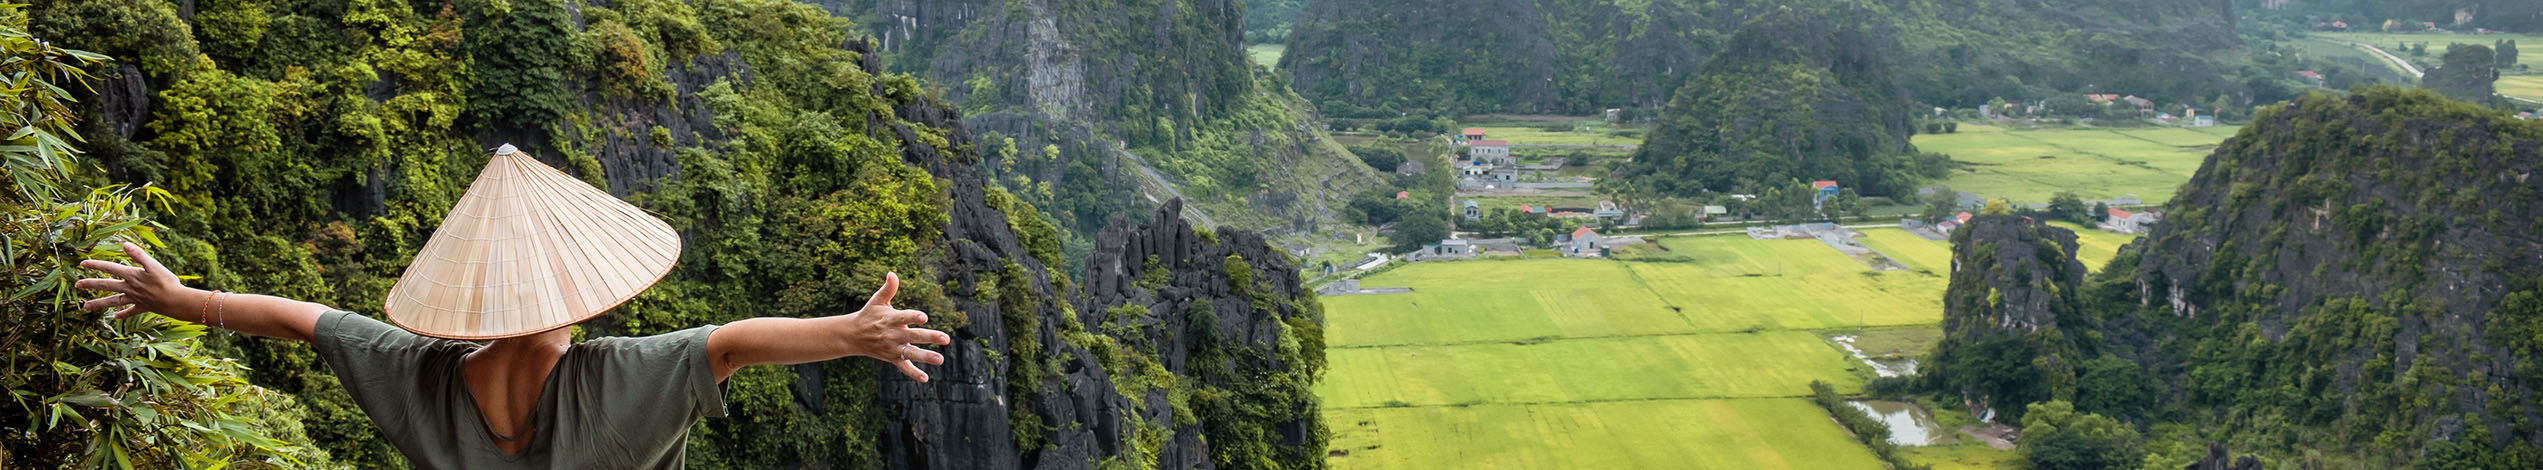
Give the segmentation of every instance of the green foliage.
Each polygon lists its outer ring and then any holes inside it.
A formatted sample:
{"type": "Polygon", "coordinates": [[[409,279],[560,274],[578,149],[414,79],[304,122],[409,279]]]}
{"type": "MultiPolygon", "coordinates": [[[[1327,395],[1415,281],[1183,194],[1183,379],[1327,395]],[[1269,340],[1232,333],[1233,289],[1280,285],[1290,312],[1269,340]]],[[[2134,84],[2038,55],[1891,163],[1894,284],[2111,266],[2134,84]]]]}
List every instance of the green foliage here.
{"type": "Polygon", "coordinates": [[[1435,243],[1449,236],[1449,224],[1445,217],[1434,211],[1424,211],[1411,213],[1400,217],[1395,224],[1393,233],[1388,239],[1396,241],[1396,251],[1408,251],[1419,248],[1424,244],[1435,243]]]}
{"type": "Polygon", "coordinates": [[[2449,98],[2463,101],[2486,104],[2492,102],[2495,91],[2495,82],[2499,76],[2497,58],[2488,46],[2456,44],[2448,48],[2442,59],[2442,65],[2427,71],[2422,80],[2422,85],[2449,98]]]}
{"type": "Polygon", "coordinates": [[[1400,152],[1392,148],[1382,147],[1351,147],[1350,151],[1368,165],[1373,168],[1383,172],[1395,171],[1397,167],[1406,161],[1405,156],[1400,152]]]}
{"type": "Polygon", "coordinates": [[[2159,406],[2158,398],[2164,395],[2158,387],[2160,383],[2139,365],[2114,356],[2104,355],[2081,364],[2074,406],[2081,411],[2109,416],[2146,418],[2149,412],[2159,406]]]}
{"type": "Polygon", "coordinates": [[[543,129],[563,118],[573,104],[567,86],[565,70],[570,43],[576,36],[560,0],[462,0],[454,3],[471,34],[465,34],[464,50],[471,63],[472,79],[469,83],[468,116],[481,127],[498,129],[543,129]]]}
{"type": "Polygon", "coordinates": [[[1808,384],[1813,393],[1812,401],[1828,413],[1854,436],[1858,442],[1868,447],[1894,470],[1922,470],[1930,467],[1912,462],[1900,451],[1899,446],[1889,441],[1890,431],[1887,424],[1854,407],[1834,391],[1833,387],[1823,382],[1814,380],[1808,384]]]}
{"type": "Polygon", "coordinates": [[[2094,224],[2099,222],[2100,216],[2089,212],[2080,197],[2071,192],[2061,192],[2054,194],[2047,209],[2048,215],[2054,218],[2084,224],[2094,224]]]}
{"type": "Polygon", "coordinates": [[[2030,405],[2022,420],[2023,435],[2018,450],[2031,468],[2041,470],[2081,470],[2131,468],[2140,462],[2144,454],[2139,434],[2133,428],[2106,417],[2076,410],[2066,401],[2051,401],[2030,405]]]}
{"type": "Polygon", "coordinates": [[[150,221],[148,205],[166,211],[173,195],[157,186],[95,185],[72,169],[87,167],[76,155],[72,95],[63,86],[85,89],[91,77],[81,67],[106,64],[104,56],[55,46],[26,34],[26,6],[0,3],[0,75],[11,95],[0,122],[14,131],[0,150],[0,164],[12,178],[12,192],[0,198],[0,258],[6,258],[7,275],[0,277],[0,294],[7,295],[0,332],[0,382],[12,405],[0,410],[0,462],[18,468],[164,468],[324,466],[328,455],[308,448],[298,426],[281,425],[306,412],[289,398],[248,383],[243,369],[204,345],[205,327],[154,315],[117,320],[79,307],[94,294],[73,288],[73,281],[98,275],[77,265],[86,258],[134,263],[122,257],[122,243],[161,246],[160,226],[150,221]]]}
{"type": "Polygon", "coordinates": [[[1913,107],[1884,64],[1876,59],[1886,41],[1870,32],[1839,26],[1805,13],[1786,10],[1751,21],[1664,107],[1659,124],[1619,172],[1635,186],[1662,195],[1693,196],[1708,192],[1754,193],[1753,189],[1793,181],[1831,180],[1871,195],[1892,196],[1910,194],[1919,179],[1942,176],[1918,161],[1919,155],[1907,144],[1913,107]]]}

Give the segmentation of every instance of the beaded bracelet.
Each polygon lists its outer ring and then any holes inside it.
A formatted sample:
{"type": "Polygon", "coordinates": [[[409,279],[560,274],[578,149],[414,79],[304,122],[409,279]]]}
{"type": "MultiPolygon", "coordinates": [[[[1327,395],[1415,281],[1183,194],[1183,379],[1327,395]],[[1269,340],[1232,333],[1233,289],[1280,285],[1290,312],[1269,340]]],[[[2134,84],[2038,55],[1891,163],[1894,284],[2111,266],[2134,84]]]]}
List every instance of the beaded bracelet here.
{"type": "Polygon", "coordinates": [[[215,291],[214,295],[215,301],[215,311],[220,319],[217,327],[223,330],[235,331],[229,329],[226,325],[226,299],[219,297],[227,292],[215,291]]]}

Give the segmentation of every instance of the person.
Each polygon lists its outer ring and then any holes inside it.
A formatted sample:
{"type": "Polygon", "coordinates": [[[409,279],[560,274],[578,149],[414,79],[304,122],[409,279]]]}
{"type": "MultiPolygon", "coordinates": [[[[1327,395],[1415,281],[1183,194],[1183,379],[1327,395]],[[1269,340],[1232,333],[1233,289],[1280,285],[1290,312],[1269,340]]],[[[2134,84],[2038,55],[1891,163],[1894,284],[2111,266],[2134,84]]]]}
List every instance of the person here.
{"type": "MultiPolygon", "coordinates": [[[[446,262],[470,252],[539,254],[544,251],[570,251],[580,256],[631,244],[612,238],[607,243],[559,244],[556,237],[491,237],[528,220],[572,219],[554,207],[517,207],[522,204],[560,204],[576,210],[624,203],[612,198],[529,198],[509,196],[500,185],[512,179],[562,188],[554,178],[523,167],[498,171],[497,164],[539,164],[518,154],[491,162],[392,291],[386,313],[397,325],[307,301],[191,288],[137,244],[122,245],[135,265],[88,259],[81,265],[111,276],[76,281],[77,288],[113,293],[82,304],[87,310],[114,308],[115,319],[150,313],[245,334],[309,342],[384,436],[418,468],[682,468],[688,428],[700,418],[725,416],[720,383],[745,366],[801,364],[857,356],[883,360],[911,379],[924,383],[930,378],[917,364],[942,365],[944,356],[918,345],[950,345],[948,334],[915,326],[927,323],[927,313],[891,306],[900,283],[896,273],[885,274],[880,288],[855,311],[819,318],[755,318],[639,338],[600,338],[574,343],[568,326],[592,318],[650,286],[677,256],[661,257],[659,269],[605,256],[590,256],[582,268],[540,264],[549,276],[507,276],[491,268],[462,272],[446,262]],[[650,274],[641,284],[579,279],[562,273],[579,271],[650,274]],[[472,227],[464,216],[481,209],[496,214],[532,214],[515,220],[492,216],[472,227]],[[534,316],[541,306],[571,315],[554,319],[534,316]],[[598,292],[599,303],[578,301],[575,292],[598,292]]],[[[560,257],[515,256],[491,259],[565,259],[560,257]]],[[[628,206],[624,212],[659,222],[628,206]]]]}

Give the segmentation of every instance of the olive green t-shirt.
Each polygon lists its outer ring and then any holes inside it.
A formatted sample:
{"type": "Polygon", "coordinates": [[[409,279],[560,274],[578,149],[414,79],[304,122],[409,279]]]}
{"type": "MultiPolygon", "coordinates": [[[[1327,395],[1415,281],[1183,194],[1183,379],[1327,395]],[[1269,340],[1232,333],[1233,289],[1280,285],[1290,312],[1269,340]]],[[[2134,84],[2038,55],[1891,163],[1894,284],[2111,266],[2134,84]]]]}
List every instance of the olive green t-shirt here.
{"type": "Polygon", "coordinates": [[[713,325],[648,337],[591,339],[572,346],[554,367],[536,405],[528,447],[518,456],[501,451],[463,382],[461,358],[480,347],[477,343],[425,337],[362,315],[338,311],[323,314],[316,327],[314,346],[355,401],[375,423],[379,432],[420,469],[556,468],[561,469],[681,469],[688,430],[701,417],[725,417],[722,395],[705,350],[713,325]]]}

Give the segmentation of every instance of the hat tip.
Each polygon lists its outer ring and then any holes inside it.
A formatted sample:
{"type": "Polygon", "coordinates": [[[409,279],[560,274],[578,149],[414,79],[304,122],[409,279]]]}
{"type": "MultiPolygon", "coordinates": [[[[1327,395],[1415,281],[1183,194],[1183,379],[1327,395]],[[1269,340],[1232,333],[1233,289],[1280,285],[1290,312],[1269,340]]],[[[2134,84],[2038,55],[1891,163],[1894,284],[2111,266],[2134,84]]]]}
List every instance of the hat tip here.
{"type": "Polygon", "coordinates": [[[510,154],[513,153],[518,153],[518,149],[513,144],[506,143],[494,150],[496,155],[510,154]]]}

